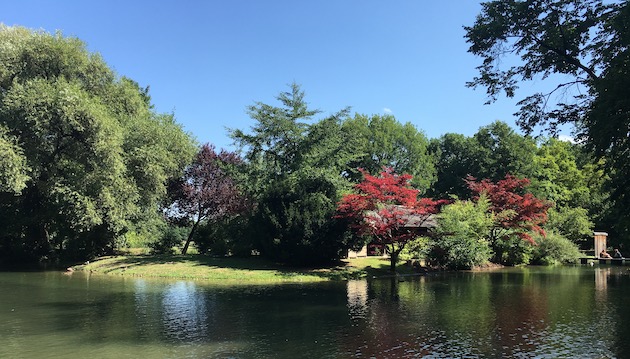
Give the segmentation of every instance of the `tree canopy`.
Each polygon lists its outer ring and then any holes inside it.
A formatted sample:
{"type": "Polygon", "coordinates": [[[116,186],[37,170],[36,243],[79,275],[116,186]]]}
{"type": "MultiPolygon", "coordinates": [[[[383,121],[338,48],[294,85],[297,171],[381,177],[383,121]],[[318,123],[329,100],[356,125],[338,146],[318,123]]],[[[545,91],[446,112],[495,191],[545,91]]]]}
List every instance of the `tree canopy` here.
{"type": "Polygon", "coordinates": [[[430,191],[431,195],[442,198],[454,195],[460,198],[470,198],[470,191],[465,181],[466,177],[470,176],[497,181],[503,179],[508,173],[529,178],[534,170],[534,159],[537,149],[536,142],[532,139],[520,135],[505,123],[500,121],[496,121],[488,125],[482,127],[471,137],[449,133],[431,142],[430,149],[437,161],[437,181],[430,191]]]}
{"type": "Polygon", "coordinates": [[[159,202],[165,193],[166,179],[177,175],[190,158],[194,150],[193,141],[174,120],[172,115],[162,115],[152,112],[147,93],[131,80],[117,77],[97,54],[89,53],[80,40],[16,27],[1,26],[0,34],[0,149],[9,156],[3,157],[1,176],[12,179],[3,190],[0,220],[5,231],[0,235],[2,254],[35,259],[57,257],[64,254],[85,257],[103,253],[113,248],[117,239],[147,216],[157,216],[159,202]]]}
{"type": "Polygon", "coordinates": [[[255,245],[262,254],[279,261],[303,264],[323,262],[341,258],[352,244],[343,222],[332,218],[339,198],[350,185],[345,175],[349,162],[356,158],[354,147],[355,139],[343,131],[340,125],[349,112],[345,109],[315,122],[313,117],[321,112],[309,108],[304,98],[304,93],[297,84],[291,84],[290,91],[282,92],[277,98],[281,106],[258,103],[247,108],[249,113],[256,122],[249,133],[237,129],[231,131],[231,135],[241,150],[248,165],[247,170],[248,187],[253,194],[256,206],[249,224],[255,245]]]}
{"type": "Polygon", "coordinates": [[[361,175],[356,169],[361,168],[374,175],[380,173],[384,167],[391,167],[395,173],[407,173],[412,175],[413,185],[424,194],[434,184],[436,175],[435,160],[428,152],[429,142],[424,133],[408,122],[403,124],[399,122],[391,115],[375,115],[369,116],[356,114],[355,116],[344,121],[343,130],[353,137],[357,143],[356,151],[359,156],[357,160],[349,164],[349,171],[354,174],[353,179],[357,181],[361,179],[361,175]]]}
{"type": "Polygon", "coordinates": [[[531,183],[527,178],[520,179],[508,174],[504,179],[494,182],[486,179],[478,181],[470,176],[467,180],[468,185],[475,194],[477,199],[484,195],[490,202],[489,210],[494,214],[495,221],[490,238],[494,241],[515,235],[524,240],[534,244],[532,233],[537,233],[544,236],[545,232],[541,225],[547,221],[547,210],[553,205],[546,201],[538,199],[530,193],[523,193],[523,190],[531,183]]]}
{"type": "Polygon", "coordinates": [[[626,91],[630,84],[628,65],[630,61],[630,5],[627,1],[577,0],[529,0],[524,1],[498,0],[483,3],[481,12],[472,26],[465,27],[467,40],[470,44],[469,51],[484,60],[478,68],[480,74],[467,85],[486,88],[491,103],[502,93],[513,98],[522,82],[543,80],[537,92],[526,96],[519,102],[518,123],[528,134],[540,126],[547,129],[554,135],[566,124],[574,125],[577,138],[585,143],[597,155],[606,159],[603,163],[610,173],[609,186],[614,194],[615,212],[618,220],[615,225],[617,233],[626,236],[630,231],[630,217],[624,209],[630,205],[630,196],[627,192],[630,170],[627,159],[630,151],[630,103],[626,91]]]}
{"type": "Polygon", "coordinates": [[[172,195],[173,202],[167,212],[174,217],[182,218],[193,223],[181,253],[186,254],[191,241],[199,224],[206,220],[213,222],[236,215],[245,211],[248,207],[248,200],[234,179],[229,172],[229,166],[237,166],[242,162],[236,153],[224,150],[217,153],[212,145],[204,144],[197,153],[191,164],[187,166],[181,179],[175,183],[172,195]]]}

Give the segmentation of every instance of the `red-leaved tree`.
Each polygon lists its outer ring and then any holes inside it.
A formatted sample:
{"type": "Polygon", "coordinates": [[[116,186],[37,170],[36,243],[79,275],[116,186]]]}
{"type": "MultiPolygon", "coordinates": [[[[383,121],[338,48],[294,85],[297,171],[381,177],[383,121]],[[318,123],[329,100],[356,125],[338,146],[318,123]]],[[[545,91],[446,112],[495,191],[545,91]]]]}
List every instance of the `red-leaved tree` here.
{"type": "Polygon", "coordinates": [[[421,227],[431,215],[438,212],[440,206],[447,202],[442,200],[437,201],[427,198],[418,198],[419,191],[411,187],[410,183],[412,176],[408,174],[396,175],[391,168],[385,168],[378,177],[371,175],[364,170],[360,169],[364,177],[363,181],[354,186],[355,193],[345,195],[338,204],[336,217],[349,219],[352,227],[359,235],[371,237],[375,243],[385,246],[389,253],[391,262],[391,270],[394,271],[400,253],[408,242],[419,235],[421,227]]]}
{"type": "Polygon", "coordinates": [[[530,193],[524,192],[531,182],[525,178],[521,179],[508,174],[504,179],[494,183],[487,179],[479,181],[470,175],[466,180],[468,186],[473,192],[477,200],[482,193],[490,200],[490,210],[495,216],[495,222],[490,234],[490,239],[493,243],[499,239],[507,238],[511,235],[515,235],[533,244],[536,244],[531,234],[534,232],[544,236],[545,232],[541,226],[547,221],[547,210],[551,207],[552,203],[537,198],[530,193]]]}
{"type": "Polygon", "coordinates": [[[248,202],[245,196],[243,196],[236,183],[226,170],[226,167],[241,164],[241,159],[236,153],[222,150],[217,154],[213,145],[204,144],[201,148],[190,165],[186,169],[182,178],[176,186],[174,202],[170,212],[176,217],[192,222],[192,225],[181,254],[186,254],[190,243],[200,223],[205,220],[214,221],[237,214],[245,210],[248,202]]]}

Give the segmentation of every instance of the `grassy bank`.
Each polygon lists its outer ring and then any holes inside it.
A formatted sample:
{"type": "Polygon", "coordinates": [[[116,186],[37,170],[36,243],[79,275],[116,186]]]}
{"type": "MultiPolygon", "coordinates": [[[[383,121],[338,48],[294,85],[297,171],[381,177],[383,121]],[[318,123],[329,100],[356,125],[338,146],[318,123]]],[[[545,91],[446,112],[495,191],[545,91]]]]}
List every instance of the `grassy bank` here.
{"type": "MultiPolygon", "coordinates": [[[[102,274],[147,277],[198,279],[225,284],[264,284],[289,282],[315,282],[319,281],[355,279],[368,277],[389,275],[389,259],[373,258],[362,258],[342,261],[333,266],[322,268],[295,268],[282,266],[258,257],[246,258],[214,258],[206,256],[194,255],[153,256],[143,255],[120,255],[122,256],[106,257],[93,261],[88,264],[74,267],[75,270],[79,270],[102,274]]],[[[411,273],[408,267],[400,266],[399,273],[411,273]]]]}

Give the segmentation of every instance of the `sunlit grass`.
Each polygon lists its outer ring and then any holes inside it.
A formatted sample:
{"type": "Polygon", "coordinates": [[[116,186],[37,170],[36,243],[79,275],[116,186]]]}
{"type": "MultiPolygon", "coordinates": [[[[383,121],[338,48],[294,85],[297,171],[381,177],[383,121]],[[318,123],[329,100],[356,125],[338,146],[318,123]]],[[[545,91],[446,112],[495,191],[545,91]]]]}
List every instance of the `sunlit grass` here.
{"type": "MultiPolygon", "coordinates": [[[[327,267],[313,268],[303,268],[289,267],[277,264],[259,257],[241,258],[217,258],[199,255],[164,255],[156,256],[132,254],[101,258],[84,265],[76,266],[75,269],[94,273],[140,277],[175,278],[196,279],[226,284],[250,283],[255,284],[309,282],[355,279],[378,276],[390,275],[388,259],[370,257],[346,260],[327,267]]],[[[410,273],[411,269],[402,265],[397,268],[399,273],[410,273]]]]}

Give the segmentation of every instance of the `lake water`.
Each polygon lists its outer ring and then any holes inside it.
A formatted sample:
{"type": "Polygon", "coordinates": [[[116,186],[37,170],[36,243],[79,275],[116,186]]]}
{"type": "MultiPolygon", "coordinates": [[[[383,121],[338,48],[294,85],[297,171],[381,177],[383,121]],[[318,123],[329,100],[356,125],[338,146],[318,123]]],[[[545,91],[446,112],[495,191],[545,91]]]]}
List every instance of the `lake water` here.
{"type": "Polygon", "coordinates": [[[558,268],[515,268],[489,272],[436,274],[399,280],[382,279],[305,285],[222,287],[196,281],[169,281],[48,272],[40,273],[0,273],[0,358],[368,358],[505,358],[630,358],[630,272],[624,267],[575,267],[558,268]]]}

